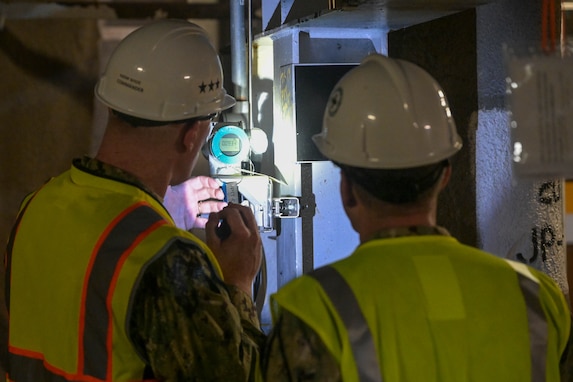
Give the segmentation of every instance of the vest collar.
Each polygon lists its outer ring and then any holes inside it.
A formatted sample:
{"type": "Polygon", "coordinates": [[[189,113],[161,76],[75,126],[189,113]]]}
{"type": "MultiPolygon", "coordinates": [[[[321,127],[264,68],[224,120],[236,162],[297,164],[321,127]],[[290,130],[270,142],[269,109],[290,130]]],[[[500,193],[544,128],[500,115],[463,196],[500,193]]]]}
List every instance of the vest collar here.
{"type": "Polygon", "coordinates": [[[409,227],[401,227],[384,229],[377,232],[364,242],[367,242],[372,240],[394,238],[408,236],[438,235],[447,236],[451,236],[449,232],[445,228],[438,226],[413,226],[409,227]]]}

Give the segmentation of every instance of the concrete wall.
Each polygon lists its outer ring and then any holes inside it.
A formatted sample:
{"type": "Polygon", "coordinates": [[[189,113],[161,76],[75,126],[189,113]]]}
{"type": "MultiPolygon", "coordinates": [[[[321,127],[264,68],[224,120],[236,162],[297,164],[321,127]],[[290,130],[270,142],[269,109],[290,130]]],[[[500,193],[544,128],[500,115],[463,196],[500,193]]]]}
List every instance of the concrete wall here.
{"type": "Polygon", "coordinates": [[[0,33],[0,72],[2,76],[0,83],[0,185],[0,237],[4,243],[20,202],[26,194],[39,186],[50,177],[67,168],[72,157],[88,153],[92,129],[93,89],[98,71],[97,40],[98,36],[96,24],[92,22],[65,20],[37,20],[33,21],[7,21],[0,33]]]}
{"type": "Polygon", "coordinates": [[[408,60],[417,64],[429,72],[442,86],[447,96],[457,128],[464,146],[452,159],[453,173],[449,184],[440,197],[437,219],[439,224],[447,228],[454,237],[464,244],[477,246],[476,207],[475,140],[478,91],[477,87],[476,44],[476,21],[475,10],[468,10],[403,29],[393,31],[388,34],[389,56],[408,60]]]}
{"type": "Polygon", "coordinates": [[[477,8],[477,54],[479,109],[476,145],[476,177],[477,211],[480,247],[499,256],[520,261],[548,273],[560,286],[564,293],[568,293],[564,228],[563,180],[550,178],[523,179],[515,175],[511,155],[509,119],[506,95],[507,51],[511,50],[516,54],[531,57],[540,52],[541,42],[541,1],[504,0],[477,8]]]}

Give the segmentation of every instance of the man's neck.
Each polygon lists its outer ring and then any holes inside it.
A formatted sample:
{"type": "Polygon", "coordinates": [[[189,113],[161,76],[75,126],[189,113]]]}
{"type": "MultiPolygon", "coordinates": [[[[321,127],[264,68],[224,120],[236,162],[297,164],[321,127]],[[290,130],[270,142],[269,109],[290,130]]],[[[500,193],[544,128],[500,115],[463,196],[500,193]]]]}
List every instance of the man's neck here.
{"type": "Polygon", "coordinates": [[[436,226],[436,215],[433,209],[410,209],[392,206],[386,209],[378,211],[369,211],[361,216],[356,223],[355,227],[360,237],[360,242],[365,242],[378,232],[389,229],[414,227],[417,226],[432,227],[436,226]]]}

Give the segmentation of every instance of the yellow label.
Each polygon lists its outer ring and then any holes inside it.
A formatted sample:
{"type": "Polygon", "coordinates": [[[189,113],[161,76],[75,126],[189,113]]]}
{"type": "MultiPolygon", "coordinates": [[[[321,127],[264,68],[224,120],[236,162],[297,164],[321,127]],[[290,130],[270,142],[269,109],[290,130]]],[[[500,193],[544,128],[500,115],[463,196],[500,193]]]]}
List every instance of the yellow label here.
{"type": "Polygon", "coordinates": [[[566,214],[573,214],[573,181],[566,181],[565,186],[565,206],[566,214]]]}

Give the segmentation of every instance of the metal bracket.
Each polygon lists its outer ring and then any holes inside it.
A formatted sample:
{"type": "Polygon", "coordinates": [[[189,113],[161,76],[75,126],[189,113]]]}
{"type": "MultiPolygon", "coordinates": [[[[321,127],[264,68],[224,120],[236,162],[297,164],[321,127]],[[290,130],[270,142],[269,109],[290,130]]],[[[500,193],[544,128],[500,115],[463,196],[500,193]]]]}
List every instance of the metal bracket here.
{"type": "Polygon", "coordinates": [[[298,197],[281,197],[277,198],[273,198],[273,216],[279,218],[295,218],[300,216],[300,203],[298,197]]]}

